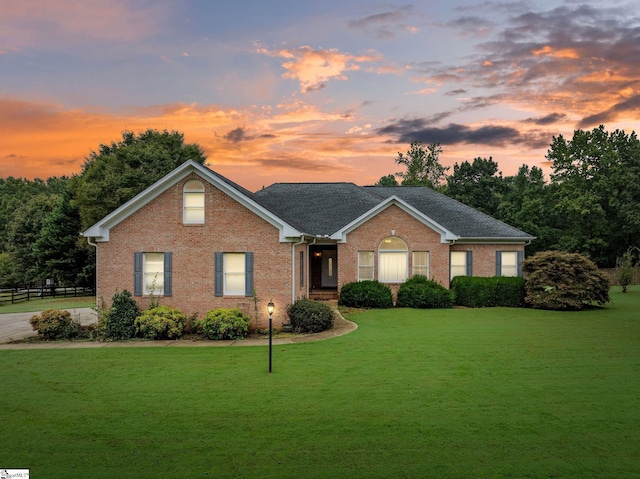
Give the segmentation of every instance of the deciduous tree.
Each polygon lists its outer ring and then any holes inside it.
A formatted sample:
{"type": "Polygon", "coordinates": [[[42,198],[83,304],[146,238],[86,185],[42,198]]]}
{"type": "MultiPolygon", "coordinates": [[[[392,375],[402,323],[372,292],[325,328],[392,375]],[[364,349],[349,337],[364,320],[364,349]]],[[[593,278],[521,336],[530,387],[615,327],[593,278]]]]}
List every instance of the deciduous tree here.
{"type": "Polygon", "coordinates": [[[80,214],[82,229],[86,229],[180,165],[188,159],[204,164],[206,158],[198,144],[185,144],[183,134],[175,131],[160,131],[150,129],[137,135],[129,131],[122,132],[122,140],[106,145],[101,143],[98,152],[92,152],[83,165],[81,174],[71,179],[72,205],[77,208],[80,214]]]}
{"type": "Polygon", "coordinates": [[[628,134],[619,130],[609,133],[601,126],[590,131],[576,130],[571,140],[567,140],[561,135],[554,138],[547,155],[552,164],[552,181],[557,187],[556,208],[563,217],[564,231],[558,242],[559,249],[587,254],[601,266],[613,267],[617,257],[621,256],[628,247],[636,244],[640,235],[640,210],[637,206],[640,202],[640,142],[635,133],[628,134]]]}
{"type": "Polygon", "coordinates": [[[419,140],[411,143],[410,148],[405,154],[398,152],[396,163],[406,167],[405,171],[398,172],[395,176],[402,178],[402,185],[415,186],[426,186],[437,190],[443,182],[446,176],[446,172],[449,168],[440,164],[439,160],[439,156],[443,151],[439,143],[432,143],[425,148],[419,140]]]}

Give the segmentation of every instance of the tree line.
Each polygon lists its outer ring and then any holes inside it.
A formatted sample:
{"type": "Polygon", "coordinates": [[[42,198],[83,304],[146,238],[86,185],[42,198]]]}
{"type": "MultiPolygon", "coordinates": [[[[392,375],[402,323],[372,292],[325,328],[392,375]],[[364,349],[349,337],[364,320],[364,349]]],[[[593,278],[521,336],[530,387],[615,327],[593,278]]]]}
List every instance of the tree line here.
{"type": "Polygon", "coordinates": [[[138,134],[128,131],[123,132],[122,139],[108,144],[101,144],[98,151],[91,151],[77,175],[30,180],[10,177],[0,180],[0,288],[17,288],[43,285],[47,279],[61,286],[91,286],[95,284],[95,250],[80,234],[99,220],[190,158],[204,165],[206,158],[198,144],[185,144],[183,134],[178,132],[148,130],[138,134]]]}
{"type": "MultiPolygon", "coordinates": [[[[640,252],[640,142],[634,132],[628,134],[620,130],[608,132],[601,126],[590,131],[576,130],[572,138],[554,137],[546,156],[553,172],[547,182],[540,167],[522,165],[515,176],[503,176],[495,160],[479,157],[450,167],[444,167],[438,159],[443,150],[437,142],[426,146],[414,141],[406,153],[399,153],[395,161],[403,170],[380,178],[378,185],[416,185],[430,187],[537,237],[527,248],[527,255],[544,250],[558,250],[585,254],[602,267],[612,267],[628,251],[640,252]]],[[[188,159],[205,164],[206,158],[198,144],[185,144],[183,134],[175,132],[148,130],[138,134],[125,131],[120,139],[91,152],[78,175],[31,180],[9,177],[0,179],[0,288],[38,286],[48,279],[59,285],[93,285],[95,281],[95,250],[79,234],[188,159]]]]}
{"type": "Polygon", "coordinates": [[[600,267],[615,267],[617,262],[628,250],[637,254],[640,238],[640,143],[635,132],[628,134],[621,130],[608,132],[601,126],[590,131],[576,130],[570,140],[562,136],[553,137],[546,156],[552,172],[548,182],[540,167],[522,165],[515,176],[503,176],[495,160],[480,157],[454,165],[452,173],[447,174],[450,168],[441,165],[438,158],[443,149],[436,143],[424,147],[420,142],[414,142],[406,153],[398,153],[396,163],[404,167],[403,171],[380,178],[377,185],[421,185],[433,188],[451,197],[532,235],[538,238],[527,247],[527,255],[546,250],[556,250],[583,254],[589,257],[600,267]]]}

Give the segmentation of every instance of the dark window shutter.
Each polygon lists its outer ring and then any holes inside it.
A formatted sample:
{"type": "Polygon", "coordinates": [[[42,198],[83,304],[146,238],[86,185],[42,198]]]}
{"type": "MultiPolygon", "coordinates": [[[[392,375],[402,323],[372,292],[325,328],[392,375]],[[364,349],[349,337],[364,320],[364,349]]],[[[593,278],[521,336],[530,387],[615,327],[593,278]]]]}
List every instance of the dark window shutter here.
{"type": "Polygon", "coordinates": [[[523,275],[522,263],[524,259],[524,252],[522,251],[518,251],[517,254],[517,273],[519,277],[522,277],[523,275]]]}
{"type": "Polygon", "coordinates": [[[466,275],[468,276],[472,276],[473,274],[473,256],[472,251],[467,251],[466,266],[466,275]]]}
{"type": "Polygon", "coordinates": [[[143,288],[142,289],[143,281],[143,253],[139,252],[134,252],[134,296],[142,296],[143,288]]]}
{"type": "Polygon", "coordinates": [[[215,252],[214,265],[215,276],[214,281],[215,281],[214,285],[215,295],[220,297],[223,296],[223,252],[215,252]]]}
{"type": "Polygon", "coordinates": [[[496,276],[502,276],[502,252],[500,251],[496,251],[496,276]]]}
{"type": "Polygon", "coordinates": [[[172,296],[172,252],[165,252],[164,255],[164,296],[172,296]]]}
{"type": "Polygon", "coordinates": [[[246,252],[245,255],[245,297],[252,297],[253,295],[254,266],[254,256],[253,252],[246,252]]]}

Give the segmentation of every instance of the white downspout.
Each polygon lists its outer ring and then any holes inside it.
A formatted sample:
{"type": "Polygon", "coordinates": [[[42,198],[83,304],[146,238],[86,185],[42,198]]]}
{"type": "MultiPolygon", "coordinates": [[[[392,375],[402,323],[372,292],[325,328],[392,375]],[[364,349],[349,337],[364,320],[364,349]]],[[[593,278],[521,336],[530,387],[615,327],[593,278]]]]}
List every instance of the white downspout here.
{"type": "Polygon", "coordinates": [[[296,283],[295,254],[295,247],[304,243],[305,241],[305,236],[301,235],[300,241],[296,243],[292,243],[292,247],[291,264],[292,268],[291,285],[292,298],[291,303],[292,305],[295,301],[296,297],[295,291],[296,293],[296,283]]]}
{"type": "Polygon", "coordinates": [[[91,237],[87,237],[87,243],[91,246],[95,248],[96,254],[96,261],[95,282],[95,286],[96,304],[96,308],[100,307],[100,305],[98,299],[98,276],[97,265],[98,261],[97,254],[97,245],[96,243],[91,241],[91,237]]]}

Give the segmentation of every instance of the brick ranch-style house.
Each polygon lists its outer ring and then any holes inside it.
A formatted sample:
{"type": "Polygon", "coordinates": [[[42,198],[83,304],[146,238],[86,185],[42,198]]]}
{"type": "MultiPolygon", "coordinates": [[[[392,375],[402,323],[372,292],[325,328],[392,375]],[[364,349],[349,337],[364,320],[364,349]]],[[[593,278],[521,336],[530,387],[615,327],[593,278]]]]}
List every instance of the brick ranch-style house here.
{"type": "Polygon", "coordinates": [[[109,306],[112,295],[123,290],[131,291],[141,308],[148,307],[151,294],[161,303],[179,309],[188,316],[196,313],[201,317],[213,308],[239,308],[252,319],[253,327],[263,327],[268,323],[267,302],[273,301],[276,308],[273,318],[275,327],[286,322],[286,306],[302,296],[314,299],[336,298],[342,284],[372,278],[387,284],[396,292],[400,284],[413,275],[425,275],[448,287],[452,278],[458,275],[490,276],[501,275],[520,275],[524,248],[534,237],[426,187],[361,187],[351,183],[278,183],[253,193],[197,162],[187,161],[88,229],[83,234],[96,248],[97,297],[109,306]]]}

